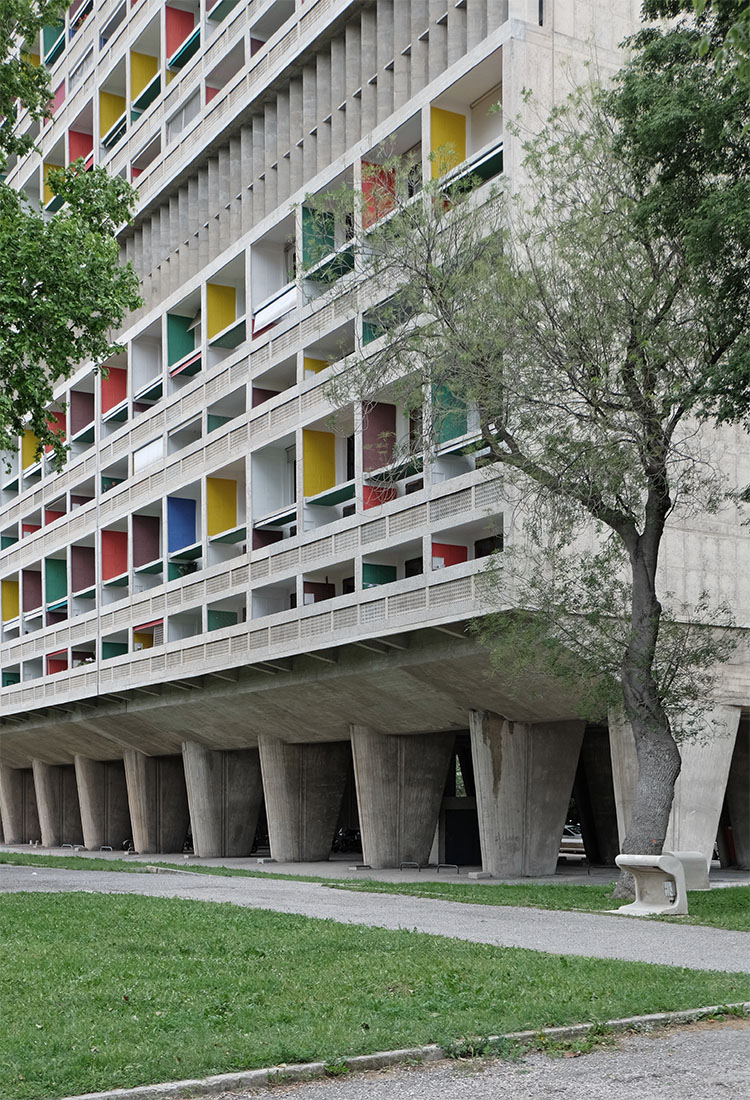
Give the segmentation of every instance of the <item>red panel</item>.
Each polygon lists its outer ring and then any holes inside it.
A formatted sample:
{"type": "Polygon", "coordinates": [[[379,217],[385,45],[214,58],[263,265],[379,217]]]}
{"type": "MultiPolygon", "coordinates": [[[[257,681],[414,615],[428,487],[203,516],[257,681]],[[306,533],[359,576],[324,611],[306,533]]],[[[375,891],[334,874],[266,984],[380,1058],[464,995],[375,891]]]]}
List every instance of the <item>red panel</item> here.
{"type": "Polygon", "coordinates": [[[27,524],[22,524],[21,528],[22,538],[26,536],[34,533],[40,530],[40,525],[31,524],[25,523],[27,524]]]}
{"type": "Polygon", "coordinates": [[[376,470],[390,462],[393,456],[396,434],[396,407],[388,403],[375,403],[368,405],[364,414],[362,431],[363,451],[363,463],[365,471],[376,470]]]}
{"type": "Polygon", "coordinates": [[[221,89],[212,87],[206,84],[206,103],[208,103],[218,94],[221,89]]]}
{"type": "Polygon", "coordinates": [[[363,214],[363,227],[367,228],[395,207],[395,170],[362,161],[362,187],[364,203],[363,214]]]}
{"type": "Polygon", "coordinates": [[[47,674],[50,675],[61,672],[66,671],[68,667],[67,655],[62,656],[48,656],[47,661],[47,674]]]}
{"type": "Polygon", "coordinates": [[[107,377],[102,376],[102,412],[106,412],[122,402],[127,397],[127,370],[120,368],[110,368],[107,377]]]}
{"type": "Polygon", "coordinates": [[[432,543],[432,555],[433,559],[437,558],[442,560],[445,567],[451,566],[468,560],[468,547],[449,544],[432,543]]]}
{"type": "Polygon", "coordinates": [[[50,524],[63,517],[66,514],[63,512],[53,511],[45,508],[44,515],[44,521],[45,525],[50,524]]]}
{"type": "Polygon", "coordinates": [[[65,82],[64,80],[55,90],[49,106],[52,114],[54,116],[64,102],[66,93],[65,82]]]}
{"type": "Polygon", "coordinates": [[[366,510],[383,504],[397,498],[397,487],[377,487],[364,485],[363,488],[363,508],[366,510]]]}
{"type": "Polygon", "coordinates": [[[275,391],[263,388],[253,386],[252,391],[252,408],[256,407],[273,397],[278,396],[279,391],[275,391]]]}
{"type": "MultiPolygon", "coordinates": [[[[59,439],[64,440],[66,436],[66,414],[62,411],[51,411],[47,417],[47,426],[59,439]]],[[[45,445],[44,449],[45,453],[51,453],[53,449],[51,445],[45,445]]]]}
{"type": "Polygon", "coordinates": [[[95,553],[93,547],[77,546],[71,546],[71,592],[79,592],[93,587],[95,583],[95,553]]]}
{"type": "Polygon", "coordinates": [[[102,576],[104,580],[116,577],[126,572],[127,568],[127,551],[128,539],[127,532],[104,530],[101,535],[102,543],[102,576]]]}
{"type": "Polygon", "coordinates": [[[171,58],[192,31],[195,25],[193,12],[181,10],[167,5],[165,10],[166,14],[166,58],[171,58]]]}
{"type": "Polygon", "coordinates": [[[42,602],[42,591],[41,572],[33,570],[22,570],[22,610],[25,612],[35,610],[41,606],[42,602]]]}
{"type": "Polygon", "coordinates": [[[93,149],[93,135],[72,130],[69,130],[69,156],[71,163],[79,158],[86,158],[93,149]]]}

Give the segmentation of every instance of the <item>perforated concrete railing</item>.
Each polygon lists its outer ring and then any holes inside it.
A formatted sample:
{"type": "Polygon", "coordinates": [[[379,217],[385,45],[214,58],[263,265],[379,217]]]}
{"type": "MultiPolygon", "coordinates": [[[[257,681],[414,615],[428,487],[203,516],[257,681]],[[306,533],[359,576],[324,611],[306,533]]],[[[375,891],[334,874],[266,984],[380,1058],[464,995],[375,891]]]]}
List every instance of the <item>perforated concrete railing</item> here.
{"type": "Polygon", "coordinates": [[[449,580],[430,578],[398,583],[400,588],[412,587],[385,597],[373,590],[332,600],[325,611],[306,608],[270,617],[268,622],[253,622],[208,636],[169,644],[160,652],[145,651],[109,660],[96,671],[82,666],[40,684],[21,684],[4,689],[4,702],[0,714],[10,714],[41,705],[53,698],[57,703],[138,686],[173,678],[193,676],[252,662],[287,657],[310,648],[318,648],[362,638],[414,625],[421,627],[471,615],[478,612],[482,586],[476,575],[483,563],[475,561],[451,568],[466,574],[449,580]]]}
{"type": "MultiPolygon", "coordinates": [[[[57,628],[48,628],[29,638],[4,643],[0,648],[0,661],[7,666],[120,629],[128,629],[175,609],[201,605],[203,601],[219,594],[226,596],[245,591],[249,583],[259,584],[271,577],[278,580],[318,564],[339,562],[366,547],[369,553],[397,544],[404,536],[424,528],[428,515],[432,522],[447,515],[456,520],[471,518],[489,508],[499,509],[502,502],[502,483],[498,478],[488,482],[479,474],[463,475],[477,483],[456,490],[449,485],[439,486],[441,497],[409,508],[407,500],[397,502],[399,508],[389,515],[364,522],[359,518],[339,522],[355,524],[348,529],[316,537],[311,531],[301,544],[286,549],[279,545],[267,549],[266,555],[249,563],[236,560],[211,568],[201,579],[157,591],[150,590],[119,601],[109,609],[91,612],[57,628]]],[[[394,604],[394,608],[422,607],[418,591],[394,604]]]]}
{"type": "MultiPolygon", "coordinates": [[[[337,327],[357,309],[360,292],[355,286],[334,301],[313,309],[311,314],[256,349],[240,353],[237,360],[217,365],[204,381],[200,379],[183,395],[172,395],[165,406],[125,429],[110,442],[102,444],[97,452],[93,450],[72,463],[60,474],[44,478],[41,486],[23,492],[15,502],[2,510],[2,522],[6,526],[51,503],[69,488],[97,474],[98,470],[119,460],[127,459],[135,447],[163,434],[164,428],[174,426],[248,381],[260,370],[284,358],[290,349],[306,343],[337,327]]],[[[96,529],[96,506],[93,502],[48,530],[37,532],[3,555],[2,569],[5,574],[31,564],[50,550],[96,529]]],[[[281,400],[267,410],[248,410],[247,414],[253,445],[265,443],[273,431],[282,432],[294,420],[291,404],[298,401],[301,416],[322,415],[328,410],[319,384],[309,389],[281,400]],[[290,408],[279,412],[274,411],[288,402],[290,408]]],[[[109,500],[119,500],[121,513],[134,500],[143,501],[155,488],[154,476],[135,475],[132,482],[120,490],[114,489],[109,500]]],[[[113,504],[108,502],[106,514],[113,517],[113,504]]],[[[230,445],[236,446],[238,437],[230,445]]]]}

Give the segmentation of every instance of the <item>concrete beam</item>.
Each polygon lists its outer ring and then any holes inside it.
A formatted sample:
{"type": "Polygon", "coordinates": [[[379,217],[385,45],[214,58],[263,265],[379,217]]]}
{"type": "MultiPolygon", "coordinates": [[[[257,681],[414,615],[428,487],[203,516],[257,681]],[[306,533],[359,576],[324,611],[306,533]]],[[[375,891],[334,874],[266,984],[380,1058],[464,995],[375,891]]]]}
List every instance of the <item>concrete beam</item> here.
{"type": "Polygon", "coordinates": [[[236,857],[247,856],[251,853],[263,796],[258,749],[215,751],[195,742],[183,742],[182,753],[195,856],[205,857],[236,857]]]}
{"type": "Polygon", "coordinates": [[[134,847],[137,852],[174,852],[181,853],[190,821],[183,765],[181,756],[150,757],[135,750],[126,750],[124,757],[124,763],[134,847]]]}
{"type": "MultiPolygon", "coordinates": [[[[710,862],[713,853],[741,711],[740,707],[716,704],[706,716],[703,736],[684,740],[679,746],[683,768],[675,785],[674,799],[664,844],[665,851],[701,851],[710,862]]],[[[637,756],[631,727],[623,715],[611,714],[609,726],[619,836],[621,845],[629,825],[638,774],[637,756]]]]}
{"type": "Polygon", "coordinates": [[[42,839],[41,834],[32,769],[28,768],[17,769],[0,764],[0,814],[3,824],[4,844],[25,844],[42,839]]]}
{"type": "Polygon", "coordinates": [[[498,878],[555,874],[561,837],[576,771],[585,725],[584,721],[568,721],[533,724],[514,723],[490,712],[470,711],[470,725],[483,869],[498,878]]]}
{"type": "Polygon", "coordinates": [[[351,761],[351,750],[348,742],[335,742],[324,744],[288,744],[267,735],[261,735],[259,746],[272,858],[280,862],[302,862],[328,860],[330,854],[351,761]]]}
{"type": "Polygon", "coordinates": [[[35,759],[32,766],[42,842],[45,847],[53,848],[66,844],[83,844],[83,836],[74,765],[51,765],[35,759]]]}
{"type": "Polygon", "coordinates": [[[84,845],[88,850],[95,851],[107,845],[119,850],[132,835],[124,765],[123,761],[98,761],[76,754],[74,761],[84,845]]]}
{"type": "Polygon", "coordinates": [[[364,862],[375,868],[398,867],[401,862],[416,862],[423,866],[429,860],[455,738],[454,733],[444,733],[391,736],[360,726],[351,726],[351,736],[364,862]]]}

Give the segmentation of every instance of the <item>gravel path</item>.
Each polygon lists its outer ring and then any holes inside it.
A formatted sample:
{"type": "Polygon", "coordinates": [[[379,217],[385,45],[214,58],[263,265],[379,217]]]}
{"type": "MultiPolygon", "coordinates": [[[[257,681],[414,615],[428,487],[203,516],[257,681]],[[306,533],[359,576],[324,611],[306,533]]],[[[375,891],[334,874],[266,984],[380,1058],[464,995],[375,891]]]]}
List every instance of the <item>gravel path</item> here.
{"type": "Polygon", "coordinates": [[[663,923],[608,915],[550,911],[517,907],[494,907],[407,896],[370,894],[329,888],[323,884],[259,878],[225,878],[181,873],[147,874],[0,865],[0,891],[71,891],[127,893],[222,902],[391,929],[408,929],[501,946],[526,948],[553,953],[656,963],[698,969],[750,972],[750,934],[695,926],[663,923]]]}
{"type": "Polygon", "coordinates": [[[434,1100],[436,1096],[448,1100],[548,1100],[552,1097],[569,1100],[746,1100],[750,1093],[750,1026],[732,1022],[725,1024],[696,1025],[650,1036],[631,1036],[619,1042],[617,1048],[601,1048],[579,1058],[554,1058],[543,1055],[530,1055],[518,1063],[496,1062],[442,1062],[429,1067],[386,1071],[247,1092],[226,1093],[215,1100],[253,1100],[267,1096],[274,1100],[434,1100]]]}

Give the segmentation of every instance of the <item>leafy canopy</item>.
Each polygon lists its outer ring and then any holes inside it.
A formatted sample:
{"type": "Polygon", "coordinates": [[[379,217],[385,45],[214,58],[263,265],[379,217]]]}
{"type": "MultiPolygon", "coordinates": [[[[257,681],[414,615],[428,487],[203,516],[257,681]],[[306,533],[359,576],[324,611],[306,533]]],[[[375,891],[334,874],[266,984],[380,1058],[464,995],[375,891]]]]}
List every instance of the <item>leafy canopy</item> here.
{"type": "MultiPolygon", "coordinates": [[[[111,335],[140,303],[137,276],[131,265],[122,265],[115,230],[131,216],[135,195],[129,184],[99,168],[86,172],[81,160],[65,169],[51,170],[48,177],[49,188],[66,203],[54,216],[34,209],[22,194],[0,182],[0,449],[15,448],[17,436],[30,427],[42,445],[51,445],[58,460],[64,455],[64,444],[46,418],[55,385],[86,360],[102,363],[119,348],[111,335]]],[[[0,0],[0,163],[28,152],[34,145],[27,126],[23,133],[16,125],[22,107],[26,107],[32,120],[48,115],[49,75],[43,67],[34,65],[23,49],[35,42],[43,25],[57,22],[68,4],[30,0],[0,0]]]]}

